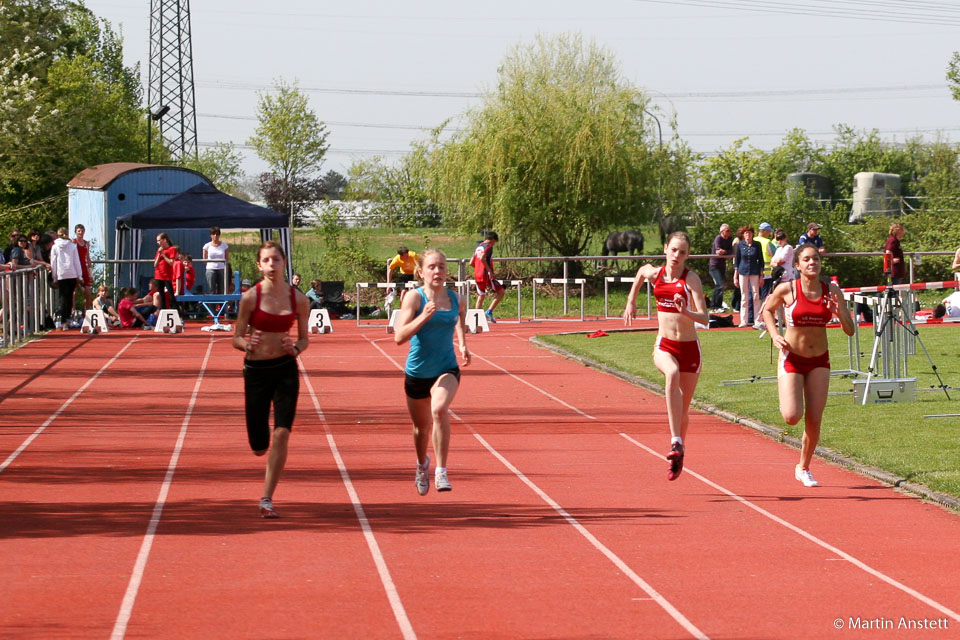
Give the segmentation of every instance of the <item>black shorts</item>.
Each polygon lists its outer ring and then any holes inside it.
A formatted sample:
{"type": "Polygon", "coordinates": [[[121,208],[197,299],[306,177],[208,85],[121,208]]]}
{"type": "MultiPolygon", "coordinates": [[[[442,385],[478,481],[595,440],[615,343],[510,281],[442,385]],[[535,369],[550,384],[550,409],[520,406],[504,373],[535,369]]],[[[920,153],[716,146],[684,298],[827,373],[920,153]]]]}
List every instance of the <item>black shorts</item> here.
{"type": "Polygon", "coordinates": [[[419,378],[410,376],[405,374],[404,388],[407,396],[412,399],[422,399],[430,397],[430,392],[433,386],[440,377],[447,374],[451,374],[455,376],[459,385],[460,377],[460,369],[458,367],[447,370],[435,377],[425,378],[419,378]]]}
{"type": "Polygon", "coordinates": [[[269,416],[272,404],[274,415],[274,427],[291,430],[296,412],[299,389],[299,375],[296,358],[287,355],[267,360],[245,360],[243,374],[245,385],[245,410],[249,444],[252,450],[261,451],[269,448],[270,438],[269,416]]]}
{"type": "Polygon", "coordinates": [[[414,282],[414,274],[409,274],[399,273],[396,280],[397,284],[404,284],[408,282],[414,282]]]}

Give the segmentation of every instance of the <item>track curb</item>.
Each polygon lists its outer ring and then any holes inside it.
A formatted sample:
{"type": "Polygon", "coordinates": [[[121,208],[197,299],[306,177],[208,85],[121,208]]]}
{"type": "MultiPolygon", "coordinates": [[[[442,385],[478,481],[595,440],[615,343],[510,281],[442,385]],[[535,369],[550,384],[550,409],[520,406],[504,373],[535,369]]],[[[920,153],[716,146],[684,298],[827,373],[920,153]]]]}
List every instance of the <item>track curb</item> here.
{"type": "MultiPolygon", "coordinates": [[[[955,511],[960,511],[960,498],[934,491],[923,484],[911,482],[908,479],[879,468],[864,464],[826,447],[818,446],[815,451],[816,456],[860,474],[955,511]]],[[[757,431],[768,437],[797,449],[802,445],[800,439],[789,435],[782,429],[759,421],[724,410],[711,404],[694,399],[690,404],[699,410],[757,431]]],[[[561,347],[547,343],[534,336],[529,340],[537,346],[554,352],[566,358],[611,375],[660,395],[664,396],[663,387],[644,379],[571,352],[561,347]]],[[[578,334],[582,332],[569,332],[578,334]]]]}

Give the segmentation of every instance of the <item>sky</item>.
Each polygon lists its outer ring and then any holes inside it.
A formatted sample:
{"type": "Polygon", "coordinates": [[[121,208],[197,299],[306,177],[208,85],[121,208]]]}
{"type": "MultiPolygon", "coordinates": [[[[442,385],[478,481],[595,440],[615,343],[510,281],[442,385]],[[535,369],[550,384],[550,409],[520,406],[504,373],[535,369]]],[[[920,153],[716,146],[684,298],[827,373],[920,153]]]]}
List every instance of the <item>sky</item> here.
{"type": "MultiPolygon", "coordinates": [[[[952,100],[945,79],[947,62],[960,44],[960,3],[918,0],[597,0],[492,0],[472,2],[430,0],[329,2],[325,0],[193,0],[190,4],[198,137],[201,147],[217,142],[234,143],[243,156],[243,170],[252,176],[268,169],[246,144],[255,128],[258,92],[268,92],[277,78],[298,83],[316,114],[328,126],[330,146],[323,169],[346,174],[352,162],[377,155],[395,161],[427,130],[482,103],[479,96],[496,85],[498,65],[514,46],[531,43],[538,34],[576,33],[615,53],[624,80],[645,90],[661,114],[664,138],[672,134],[666,123],[675,116],[678,134],[696,151],[711,154],[746,136],[749,146],[771,150],[790,128],[803,128],[813,140],[829,143],[836,123],[877,130],[884,139],[897,142],[911,136],[960,138],[960,103],[952,100]]],[[[122,30],[126,64],[139,63],[144,87],[147,82],[150,0],[85,0],[87,7],[122,30]]]]}

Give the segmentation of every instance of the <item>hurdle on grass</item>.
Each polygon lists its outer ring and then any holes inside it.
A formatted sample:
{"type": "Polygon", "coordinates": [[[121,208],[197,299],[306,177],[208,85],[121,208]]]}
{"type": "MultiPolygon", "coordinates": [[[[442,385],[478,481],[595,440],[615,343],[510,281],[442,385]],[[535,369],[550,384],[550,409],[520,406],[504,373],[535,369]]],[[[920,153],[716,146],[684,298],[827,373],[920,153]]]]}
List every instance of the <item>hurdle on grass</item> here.
{"type": "MultiPolygon", "coordinates": [[[[561,284],[565,287],[568,285],[579,285],[580,289],[580,321],[584,321],[585,293],[585,278],[532,278],[532,300],[532,316],[534,321],[537,320],[537,298],[536,293],[538,284],[561,284]]],[[[576,320],[572,318],[561,318],[561,320],[576,320]]],[[[566,303],[564,311],[566,314],[566,303]]],[[[567,299],[564,299],[565,304],[567,299]]]]}
{"type": "MultiPolygon", "coordinates": [[[[959,282],[955,280],[904,284],[846,288],[842,289],[845,299],[849,302],[866,304],[874,308],[874,325],[881,321],[884,314],[890,313],[889,304],[894,304],[896,308],[892,310],[907,324],[923,324],[925,320],[914,318],[915,304],[914,291],[956,288],[959,282]],[[864,296],[865,293],[885,293],[888,289],[901,293],[902,300],[895,302],[884,296],[864,296]]],[[[883,378],[900,377],[908,375],[907,356],[916,354],[916,336],[902,323],[888,323],[881,338],[880,363],[883,378]]],[[[860,375],[866,375],[862,368],[859,334],[859,323],[855,323],[855,334],[848,341],[850,345],[850,368],[860,375]]]]}
{"type": "MultiPolygon", "coordinates": [[[[504,280],[499,282],[504,286],[516,287],[517,293],[517,323],[520,323],[522,318],[522,280],[504,280]]],[[[459,280],[454,282],[459,294],[467,299],[468,307],[470,306],[470,295],[471,287],[475,287],[476,281],[472,279],[467,280],[459,280]]],[[[499,320],[510,323],[511,321],[499,320]]]]}
{"type": "MultiPolygon", "coordinates": [[[[605,319],[619,319],[623,315],[609,316],[609,287],[610,283],[635,283],[636,277],[626,277],[608,276],[604,278],[604,315],[605,319]]],[[[646,283],[647,303],[647,311],[646,316],[638,319],[645,319],[649,320],[652,316],[651,297],[652,293],[649,279],[646,283]]]]}

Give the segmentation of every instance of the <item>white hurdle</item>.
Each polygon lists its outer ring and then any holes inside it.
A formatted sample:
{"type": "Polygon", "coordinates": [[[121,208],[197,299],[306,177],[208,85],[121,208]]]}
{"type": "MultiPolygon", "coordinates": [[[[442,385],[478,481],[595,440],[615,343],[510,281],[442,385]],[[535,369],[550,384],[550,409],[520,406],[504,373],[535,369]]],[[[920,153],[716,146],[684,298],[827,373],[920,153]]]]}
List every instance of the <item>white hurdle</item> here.
{"type": "Polygon", "coordinates": [[[184,326],[177,309],[162,309],[156,312],[157,319],[154,331],[160,333],[179,333],[184,331],[184,326]]]}
{"type": "MultiPolygon", "coordinates": [[[[536,296],[537,284],[560,284],[567,285],[571,284],[580,286],[580,321],[584,321],[585,291],[585,278],[534,278],[532,281],[533,303],[532,305],[533,309],[532,313],[534,322],[537,320],[536,296]]],[[[572,319],[561,318],[564,320],[574,320],[572,319]]]]}
{"type": "MultiPolygon", "coordinates": [[[[369,282],[356,282],[356,297],[355,301],[356,313],[356,326],[386,326],[380,323],[367,323],[361,324],[360,301],[360,297],[361,289],[366,288],[389,289],[395,289],[401,285],[398,283],[393,283],[379,282],[375,283],[369,282]]],[[[414,289],[419,285],[415,282],[408,282],[403,285],[405,289],[414,289]]],[[[386,309],[387,316],[390,316],[390,310],[386,309]]]]}
{"type": "Polygon", "coordinates": [[[308,330],[310,334],[315,333],[324,334],[333,332],[333,328],[328,310],[324,308],[311,310],[308,322],[308,330]]]}
{"type": "MultiPolygon", "coordinates": [[[[517,323],[522,322],[522,290],[523,280],[506,280],[500,281],[503,286],[517,287],[517,323]]],[[[470,301],[471,289],[476,287],[476,281],[471,279],[454,282],[454,286],[456,286],[461,297],[466,297],[468,306],[470,306],[470,301]]],[[[508,323],[513,321],[500,320],[508,323]]]]}
{"type": "Polygon", "coordinates": [[[84,333],[98,334],[102,332],[108,332],[110,329],[104,312],[101,310],[90,309],[86,310],[83,322],[80,331],[84,333]]]}
{"type": "MultiPolygon", "coordinates": [[[[634,283],[636,279],[634,276],[628,277],[608,276],[604,278],[604,313],[605,319],[619,319],[623,315],[609,316],[609,285],[612,283],[634,283]]],[[[641,318],[638,315],[638,319],[646,319],[649,320],[652,316],[651,298],[652,296],[651,284],[648,280],[645,285],[647,292],[647,313],[645,317],[641,318]]]]}

